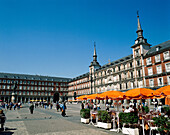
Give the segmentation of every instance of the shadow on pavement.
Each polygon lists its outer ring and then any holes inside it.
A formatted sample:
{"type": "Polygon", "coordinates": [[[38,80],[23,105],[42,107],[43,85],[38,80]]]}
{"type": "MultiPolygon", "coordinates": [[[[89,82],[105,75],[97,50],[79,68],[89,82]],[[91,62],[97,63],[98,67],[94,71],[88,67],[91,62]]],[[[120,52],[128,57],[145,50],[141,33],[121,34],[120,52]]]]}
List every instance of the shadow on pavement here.
{"type": "Polygon", "coordinates": [[[2,132],[0,130],[0,135],[11,135],[15,132],[6,131],[2,132]]]}
{"type": "Polygon", "coordinates": [[[7,131],[10,130],[17,130],[17,128],[11,128],[5,127],[5,132],[3,128],[0,128],[0,135],[11,135],[15,132],[7,131]]]}

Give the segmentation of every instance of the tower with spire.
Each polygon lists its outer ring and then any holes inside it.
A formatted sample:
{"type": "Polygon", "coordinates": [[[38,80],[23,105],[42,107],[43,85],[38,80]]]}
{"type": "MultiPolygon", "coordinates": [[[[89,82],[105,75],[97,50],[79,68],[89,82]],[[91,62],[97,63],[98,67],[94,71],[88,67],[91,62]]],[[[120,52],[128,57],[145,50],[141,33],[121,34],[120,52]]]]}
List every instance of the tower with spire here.
{"type": "Polygon", "coordinates": [[[136,53],[133,55],[135,58],[136,54],[139,55],[143,55],[149,50],[151,45],[147,43],[147,38],[146,40],[143,36],[143,32],[140,21],[139,16],[138,10],[137,13],[137,32],[136,30],[137,35],[137,39],[135,40],[135,44],[130,48],[133,48],[133,51],[134,53],[137,48],[139,50],[138,53],[136,53]]]}
{"type": "Polygon", "coordinates": [[[89,70],[90,75],[89,76],[90,84],[90,88],[91,94],[96,93],[95,82],[95,70],[99,69],[101,67],[97,60],[96,45],[95,41],[94,43],[94,49],[93,60],[90,65],[89,68],[90,72],[89,70]]]}
{"type": "Polygon", "coordinates": [[[96,43],[94,41],[94,49],[93,60],[90,65],[89,68],[90,66],[90,72],[94,72],[94,70],[99,69],[101,67],[97,60],[96,46],[96,43]]]}
{"type": "Polygon", "coordinates": [[[151,45],[147,43],[147,39],[145,39],[143,35],[143,31],[141,25],[138,12],[137,13],[137,32],[136,30],[137,35],[137,39],[135,40],[135,44],[131,47],[133,51],[133,60],[134,72],[134,76],[135,80],[134,87],[142,87],[146,86],[146,83],[144,75],[145,75],[144,66],[144,58],[145,54],[149,51],[151,45]],[[143,76],[141,79],[140,76],[143,75],[143,76]]]}

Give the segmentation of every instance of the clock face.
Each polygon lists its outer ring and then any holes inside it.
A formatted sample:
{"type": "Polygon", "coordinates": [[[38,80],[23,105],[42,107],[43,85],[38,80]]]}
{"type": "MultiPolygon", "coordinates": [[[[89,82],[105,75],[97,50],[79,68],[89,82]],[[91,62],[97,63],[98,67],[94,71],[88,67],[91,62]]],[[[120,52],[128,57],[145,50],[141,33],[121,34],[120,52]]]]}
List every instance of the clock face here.
{"type": "Polygon", "coordinates": [[[138,42],[138,40],[136,40],[135,43],[136,45],[138,42]]]}

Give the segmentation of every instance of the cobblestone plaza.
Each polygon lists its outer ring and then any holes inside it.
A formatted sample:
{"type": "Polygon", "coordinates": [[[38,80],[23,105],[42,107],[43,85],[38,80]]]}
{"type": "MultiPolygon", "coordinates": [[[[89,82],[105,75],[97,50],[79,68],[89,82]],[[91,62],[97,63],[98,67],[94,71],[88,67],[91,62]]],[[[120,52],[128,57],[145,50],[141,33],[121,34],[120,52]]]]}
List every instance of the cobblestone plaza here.
{"type": "Polygon", "coordinates": [[[117,134],[117,133],[92,126],[94,125],[82,124],[80,121],[80,104],[69,104],[67,105],[67,109],[66,111],[67,117],[63,117],[61,116],[61,112],[57,112],[55,108],[53,106],[53,109],[35,108],[34,113],[35,114],[30,114],[29,109],[28,110],[29,105],[25,104],[20,110],[9,110],[5,112],[6,114],[7,120],[5,124],[6,131],[2,131],[0,134],[5,135],[12,135],[10,134],[19,135],[87,135],[85,134],[92,135],[96,134],[98,135],[117,134]]]}

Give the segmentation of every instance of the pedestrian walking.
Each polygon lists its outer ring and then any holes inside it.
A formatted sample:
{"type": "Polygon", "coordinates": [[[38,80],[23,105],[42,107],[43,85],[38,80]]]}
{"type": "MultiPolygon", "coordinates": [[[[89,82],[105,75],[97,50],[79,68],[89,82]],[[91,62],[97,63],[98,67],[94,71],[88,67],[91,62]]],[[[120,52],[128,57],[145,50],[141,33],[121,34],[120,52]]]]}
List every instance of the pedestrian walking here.
{"type": "Polygon", "coordinates": [[[84,103],[82,101],[81,105],[81,109],[84,109],[84,103]]]}
{"type": "Polygon", "coordinates": [[[58,112],[60,107],[58,101],[56,105],[57,112],[58,112]]]}
{"type": "Polygon", "coordinates": [[[51,110],[53,106],[53,105],[51,102],[50,107],[51,110]]]}
{"type": "Polygon", "coordinates": [[[32,105],[28,108],[30,109],[30,113],[33,114],[34,107],[33,102],[32,105]]]}
{"type": "Polygon", "coordinates": [[[66,108],[66,104],[67,103],[63,102],[62,111],[61,115],[64,117],[66,116],[66,111],[65,113],[66,108]]]}
{"type": "Polygon", "coordinates": [[[16,104],[15,103],[13,107],[15,111],[16,108],[16,104]]]}

